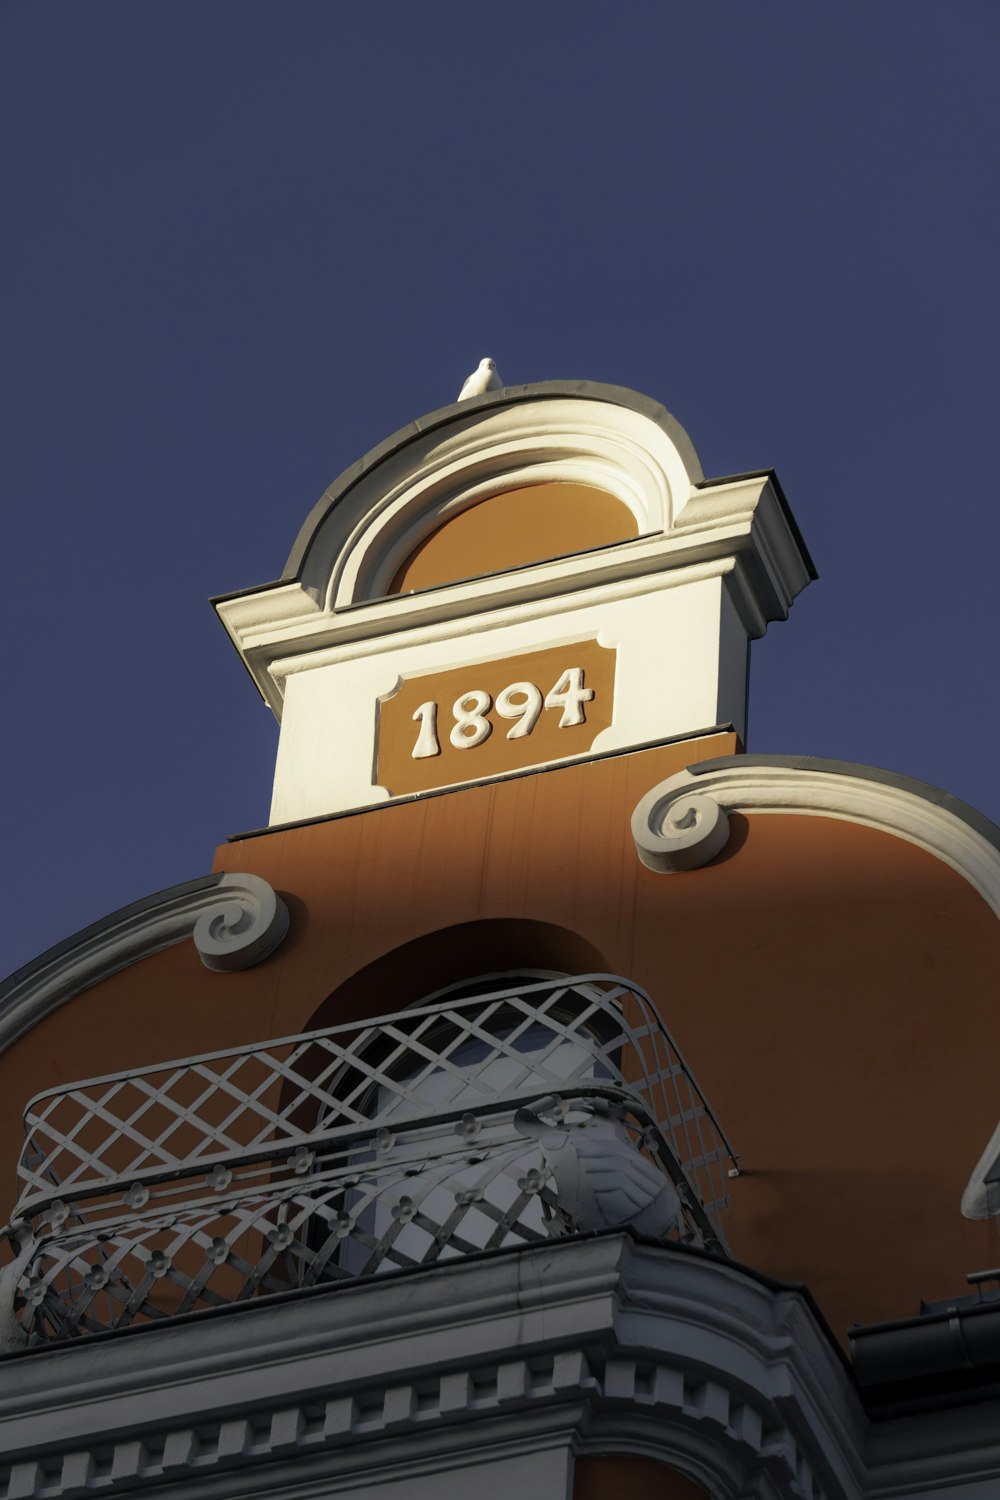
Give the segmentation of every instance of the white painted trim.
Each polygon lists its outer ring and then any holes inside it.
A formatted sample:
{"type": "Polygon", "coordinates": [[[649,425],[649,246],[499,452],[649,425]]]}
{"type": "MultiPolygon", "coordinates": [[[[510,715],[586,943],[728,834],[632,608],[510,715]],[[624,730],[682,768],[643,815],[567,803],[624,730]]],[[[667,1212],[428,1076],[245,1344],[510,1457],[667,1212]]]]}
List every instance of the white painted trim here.
{"type": "MultiPolygon", "coordinates": [[[[369,805],[386,797],[372,788],[376,699],[393,688],[399,676],[409,679],[494,661],[507,663],[523,654],[596,638],[614,643],[617,655],[613,719],[590,744],[594,754],[692,734],[707,726],[731,724],[741,736],[745,719],[746,639],[741,627],[727,628],[735,618],[724,576],[702,577],[685,587],[645,588],[675,575],[654,574],[595,606],[587,592],[555,598],[539,618],[504,620],[493,616],[491,629],[442,630],[434,641],[403,634],[372,643],[373,650],[361,651],[352,642],[343,656],[331,661],[321,651],[290,661],[270,817],[273,824],[369,805]]],[[[472,750],[449,768],[456,781],[475,780],[488,773],[472,750]]],[[[550,742],[534,764],[555,764],[564,745],[550,742]]],[[[463,672],[465,683],[482,686],[463,672]]]]}
{"type": "Polygon", "coordinates": [[[254,966],[270,955],[285,937],[289,924],[288,910],[268,882],[258,876],[249,874],[224,874],[217,888],[220,898],[200,912],[194,924],[192,938],[204,966],[216,972],[233,972],[254,966]]]}
{"type": "MultiPolygon", "coordinates": [[[[301,651],[273,658],[268,666],[271,678],[280,684],[298,672],[308,672],[317,666],[327,666],[409,648],[466,639],[470,636],[491,636],[506,626],[557,618],[564,609],[607,606],[625,598],[639,598],[730,574],[732,560],[676,568],[664,574],[652,570],[634,577],[631,573],[592,581],[580,573],[580,588],[568,589],[558,587],[558,569],[553,563],[549,579],[540,582],[538,598],[526,588],[521,596],[496,609],[479,609],[468,615],[441,613],[437,616],[414,615],[414,625],[400,628],[395,620],[391,630],[378,630],[385,615],[366,612],[367,618],[347,622],[330,645],[317,645],[304,655],[301,651]],[[460,630],[456,630],[456,618],[460,618],[460,630]]],[[[485,651],[482,660],[492,660],[492,652],[485,651]]],[[[465,595],[470,585],[456,585],[465,595]]]]}
{"type": "Polygon", "coordinates": [[[736,756],[729,764],[702,772],[685,770],[658,784],[640,801],[633,816],[632,829],[640,859],[651,868],[665,871],[695,868],[715,857],[723,846],[705,836],[711,820],[684,816],[693,799],[710,799],[726,812],[819,816],[852,822],[884,832],[913,844],[950,866],[968,881],[996,915],[1000,917],[1000,849],[956,812],[920,793],[916,783],[901,785],[864,774],[865,769],[831,772],[802,765],[760,764],[736,756]],[[670,863],[680,843],[685,864],[670,863]]]}
{"type": "Polygon", "coordinates": [[[769,475],[758,475],[721,483],[708,491],[694,491],[672,531],[487,576],[410,594],[372,599],[346,610],[323,608],[303,584],[293,582],[217,602],[218,614],[260,691],[280,720],[287,675],[323,663],[435,639],[453,638],[460,623],[462,636],[549,615],[559,609],[690,584],[701,578],[721,575],[749,636],[762,636],[769,621],[786,618],[793,600],[810,579],[809,564],[796,540],[769,475]]]}
{"type": "Polygon", "coordinates": [[[701,867],[722,851],[729,837],[728,816],[716,799],[695,791],[677,795],[671,784],[672,779],[659,784],[643,797],[633,813],[632,831],[640,861],[648,868],[661,873],[673,873],[701,867]]]}
{"type": "Polygon", "coordinates": [[[397,460],[388,460],[363,477],[328,515],[314,536],[302,575],[303,586],[331,609],[384,595],[396,571],[417,544],[450,517],[496,493],[518,486],[557,481],[588,484],[609,492],[630,509],[640,533],[668,531],[701,475],[689,470],[679,450],[656,422],[631,408],[607,401],[552,397],[463,414],[451,424],[410,443],[397,460]]]}
{"type": "Polygon", "coordinates": [[[168,889],[152,899],[121,910],[62,944],[12,976],[0,992],[0,1052],[54,1010],[84,990],[143,958],[191,937],[205,966],[216,971],[240,970],[260,962],[276,949],[288,931],[289,918],[285,905],[266,881],[253,874],[227,873],[168,889]]]}
{"type": "MultiPolygon", "coordinates": [[[[994,1493],[1000,1471],[995,1402],[870,1421],[833,1342],[800,1290],[764,1280],[735,1265],[611,1234],[470,1258],[161,1322],[141,1330],[7,1356],[0,1388],[0,1474],[11,1494],[81,1500],[95,1491],[129,1495],[159,1486],[194,1500],[227,1494],[262,1497],[403,1496],[410,1478],[416,1495],[451,1497],[469,1465],[482,1500],[500,1500],[509,1493],[504,1455],[631,1453],[665,1462],[721,1500],[804,1496],[814,1500],[867,1500],[918,1493],[930,1500],[994,1493]]],[[[524,1487],[524,1500],[543,1500],[555,1492],[550,1488],[524,1487]]]]}

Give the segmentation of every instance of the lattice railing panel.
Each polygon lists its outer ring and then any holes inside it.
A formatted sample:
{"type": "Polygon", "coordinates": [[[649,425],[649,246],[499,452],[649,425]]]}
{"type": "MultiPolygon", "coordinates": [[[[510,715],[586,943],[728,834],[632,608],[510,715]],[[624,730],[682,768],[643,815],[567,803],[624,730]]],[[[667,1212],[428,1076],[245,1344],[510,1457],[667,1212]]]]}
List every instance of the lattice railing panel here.
{"type": "Polygon", "coordinates": [[[19,1166],[20,1214],[35,1214],[54,1198],[107,1196],[110,1184],[140,1182],[155,1195],[171,1179],[194,1181],[222,1162],[273,1174],[275,1160],[357,1130],[497,1104],[516,1095],[563,1091],[575,1081],[598,1080],[626,1088],[646,1105],[710,1216],[727,1204],[726,1166],[734,1160],[724,1134],[647,996],[637,987],[610,976],[592,975],[415,1008],[372,1020],[88,1081],[35,1096],[25,1115],[25,1143],[19,1166]]]}
{"type": "Polygon", "coordinates": [[[585,1123],[612,1111],[627,1139],[675,1185],[677,1214],[655,1232],[726,1253],[719,1217],[726,1204],[726,1173],[736,1168],[728,1142],[675,1045],[642,990],[609,976],[584,976],[409,1009],[369,1021],[82,1082],[35,1097],[27,1109],[16,1239],[25,1249],[16,1300],[19,1321],[32,1341],[56,1340],[311,1285],[410,1268],[477,1251],[508,1249],[579,1227],[562,1205],[544,1151],[526,1141],[524,1106],[585,1123]]]}
{"type": "MultiPolygon", "coordinates": [[[[19,1284],[20,1322],[32,1344],[176,1316],[261,1295],[426,1265],[479,1251],[516,1248],[546,1239],[558,1223],[560,1212],[556,1187],[537,1147],[512,1131],[510,1114],[475,1140],[476,1150],[437,1129],[438,1155],[425,1159],[429,1131],[424,1131],[417,1162],[406,1133],[397,1139],[395,1160],[320,1173],[273,1193],[230,1196],[165,1212],[139,1212],[95,1229],[68,1225],[42,1239],[19,1284]]],[[[698,1216],[687,1212],[672,1237],[702,1243],[698,1216]]],[[[355,1153],[375,1157],[378,1148],[371,1141],[355,1153]]]]}

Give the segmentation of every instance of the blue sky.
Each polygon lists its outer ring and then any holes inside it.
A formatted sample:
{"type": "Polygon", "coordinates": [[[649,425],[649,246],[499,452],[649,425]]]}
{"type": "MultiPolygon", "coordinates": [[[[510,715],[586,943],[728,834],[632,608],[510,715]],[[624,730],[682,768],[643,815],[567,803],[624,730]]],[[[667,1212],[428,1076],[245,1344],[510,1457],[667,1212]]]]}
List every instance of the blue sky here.
{"type": "Polygon", "coordinates": [[[4,972],[118,905],[209,869],[216,842],[266,820],[277,731],[206,602],[209,596],[277,577],[302,518],[336,474],[391,430],[451,399],[482,354],[492,354],[508,382],[582,377],[629,385],[660,398],[690,431],[708,476],[775,466],[822,576],[754,650],[749,749],[834,756],[904,771],[944,787],[1000,820],[996,680],[998,521],[995,474],[998,348],[997,76],[1000,9],[993,0],[652,0],[341,5],[334,0],[7,0],[0,12],[0,101],[5,232],[3,329],[3,593],[6,651],[4,972]]]}

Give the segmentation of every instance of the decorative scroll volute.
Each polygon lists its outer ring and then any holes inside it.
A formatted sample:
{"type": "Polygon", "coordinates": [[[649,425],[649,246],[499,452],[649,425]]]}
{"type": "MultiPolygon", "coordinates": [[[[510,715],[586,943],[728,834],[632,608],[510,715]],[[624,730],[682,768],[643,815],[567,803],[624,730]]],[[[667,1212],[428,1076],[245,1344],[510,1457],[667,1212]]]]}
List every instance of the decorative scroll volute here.
{"type": "Polygon", "coordinates": [[[246,874],[226,875],[219,890],[220,900],[201,913],[194,926],[193,941],[204,966],[215,971],[233,971],[251,967],[271,954],[286,936],[289,923],[287,908],[268,883],[259,877],[246,874]]]}
{"type": "Polygon", "coordinates": [[[639,859],[647,868],[662,873],[673,873],[696,869],[706,864],[723,850],[729,838],[729,822],[725,809],[711,796],[693,789],[687,777],[661,782],[642,798],[633,814],[631,828],[639,859]]]}

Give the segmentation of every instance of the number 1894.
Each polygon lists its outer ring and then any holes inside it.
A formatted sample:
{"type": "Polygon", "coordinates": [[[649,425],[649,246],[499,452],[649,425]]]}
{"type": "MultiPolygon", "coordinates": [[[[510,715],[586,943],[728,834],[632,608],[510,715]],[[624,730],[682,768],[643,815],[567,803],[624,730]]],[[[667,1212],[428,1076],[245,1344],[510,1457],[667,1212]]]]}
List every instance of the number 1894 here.
{"type": "MultiPolygon", "coordinates": [[[[449,742],[457,749],[475,748],[489,739],[494,727],[488,716],[492,708],[503,719],[515,721],[505,737],[509,740],[523,739],[532,733],[543,709],[560,709],[559,729],[585,723],[584,704],[594,699],[594,691],[584,686],[584,668],[575,667],[565,670],[550,691],[544,697],[536,684],[526,681],[513,682],[498,694],[494,703],[490,694],[479,688],[460,694],[452,706],[453,723],[449,733],[449,742]]],[[[414,760],[441,754],[438,732],[438,704],[433,700],[420,705],[411,718],[421,726],[411,755],[414,760]]]]}

